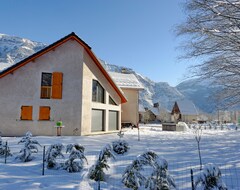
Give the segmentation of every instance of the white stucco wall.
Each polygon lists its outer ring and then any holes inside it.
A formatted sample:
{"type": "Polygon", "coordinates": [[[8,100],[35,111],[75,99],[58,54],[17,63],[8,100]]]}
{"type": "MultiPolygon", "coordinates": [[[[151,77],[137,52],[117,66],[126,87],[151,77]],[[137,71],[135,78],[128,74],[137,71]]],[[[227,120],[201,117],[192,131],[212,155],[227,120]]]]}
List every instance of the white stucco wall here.
{"type": "Polygon", "coordinates": [[[84,54],[83,75],[83,86],[82,113],[82,123],[81,125],[83,129],[82,131],[82,135],[86,135],[91,134],[91,124],[92,126],[91,119],[91,115],[92,109],[96,109],[103,110],[104,112],[104,131],[102,132],[109,132],[109,128],[108,124],[109,118],[109,111],[118,111],[118,116],[119,116],[118,120],[118,125],[120,128],[121,114],[121,100],[119,96],[110,84],[109,82],[96,65],[87,53],[86,51],[84,54]],[[97,80],[102,86],[105,90],[105,103],[92,102],[92,81],[93,79],[97,80]],[[108,99],[110,94],[111,98],[112,97],[117,105],[110,105],[108,99]]]}
{"type": "Polygon", "coordinates": [[[25,132],[30,131],[35,135],[56,135],[56,130],[54,127],[56,121],[60,119],[62,120],[65,127],[62,131],[62,135],[73,135],[73,130],[76,128],[80,128],[81,118],[81,113],[82,75],[83,49],[76,41],[70,40],[60,46],[29,63],[13,72],[12,74],[9,74],[0,79],[0,96],[1,94],[0,103],[0,129],[2,135],[13,136],[22,136],[25,132]],[[40,99],[41,80],[42,72],[46,72],[50,73],[55,72],[63,72],[63,84],[62,99],[40,99]],[[51,106],[51,121],[38,121],[39,113],[39,106],[51,106]],[[20,120],[21,112],[21,106],[33,106],[33,121],[24,121],[20,120]]]}

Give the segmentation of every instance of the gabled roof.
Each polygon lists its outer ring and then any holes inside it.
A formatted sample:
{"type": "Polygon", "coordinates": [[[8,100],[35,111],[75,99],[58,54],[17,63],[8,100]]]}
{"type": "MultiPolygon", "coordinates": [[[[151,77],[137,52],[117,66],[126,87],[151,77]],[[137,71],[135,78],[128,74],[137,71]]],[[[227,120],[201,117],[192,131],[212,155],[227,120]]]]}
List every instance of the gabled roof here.
{"type": "Polygon", "coordinates": [[[122,88],[138,89],[141,90],[139,89],[144,89],[143,87],[134,74],[129,74],[113,72],[109,72],[110,75],[119,87],[122,88]]]}
{"type": "Polygon", "coordinates": [[[176,104],[177,104],[179,109],[181,113],[181,114],[188,115],[198,115],[198,112],[194,104],[192,104],[194,103],[188,100],[179,100],[181,101],[177,101],[176,104]]]}
{"type": "Polygon", "coordinates": [[[56,48],[61,45],[70,40],[74,40],[78,42],[86,51],[92,59],[96,65],[106,78],[121,98],[121,102],[123,103],[127,102],[126,98],[125,97],[121,91],[109,75],[107,71],[104,68],[98,59],[91,50],[91,47],[81,39],[73,32],[68,35],[50,45],[43,49],[37,52],[23,60],[0,72],[0,78],[1,78],[13,72],[19,68],[34,60],[48,52],[55,49],[56,48]]]}

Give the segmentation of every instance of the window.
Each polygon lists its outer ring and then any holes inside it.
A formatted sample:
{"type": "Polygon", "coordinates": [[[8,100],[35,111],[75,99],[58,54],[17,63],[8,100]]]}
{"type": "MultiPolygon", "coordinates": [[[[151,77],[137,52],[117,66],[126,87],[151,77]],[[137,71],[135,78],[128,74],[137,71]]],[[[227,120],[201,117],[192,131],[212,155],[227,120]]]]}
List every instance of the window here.
{"type": "Polygon", "coordinates": [[[116,111],[109,111],[109,131],[114,130],[118,130],[118,112],[116,111]]]}
{"type": "Polygon", "coordinates": [[[48,106],[40,106],[39,109],[39,120],[50,120],[50,112],[51,108],[48,106]]]}
{"type": "Polygon", "coordinates": [[[92,86],[92,100],[93,102],[97,102],[104,103],[104,89],[98,81],[94,80],[93,79],[92,86]]]}
{"type": "Polygon", "coordinates": [[[62,99],[62,86],[63,74],[60,72],[55,72],[51,73],[42,73],[41,88],[41,98],[44,99],[51,99],[49,98],[56,99],[62,99]]]}
{"type": "Polygon", "coordinates": [[[91,119],[92,123],[91,130],[93,132],[103,131],[104,129],[104,110],[100,110],[94,109],[92,111],[92,121],[91,119]]]}
{"type": "Polygon", "coordinates": [[[51,98],[51,94],[52,78],[52,74],[50,73],[42,73],[41,88],[41,98],[44,99],[49,99],[51,98]]]}
{"type": "Polygon", "coordinates": [[[109,104],[113,105],[117,105],[113,99],[112,100],[111,96],[109,96],[109,104]]]}
{"type": "Polygon", "coordinates": [[[20,119],[23,120],[32,120],[32,110],[33,110],[32,106],[22,106],[21,109],[21,115],[20,119]]]}

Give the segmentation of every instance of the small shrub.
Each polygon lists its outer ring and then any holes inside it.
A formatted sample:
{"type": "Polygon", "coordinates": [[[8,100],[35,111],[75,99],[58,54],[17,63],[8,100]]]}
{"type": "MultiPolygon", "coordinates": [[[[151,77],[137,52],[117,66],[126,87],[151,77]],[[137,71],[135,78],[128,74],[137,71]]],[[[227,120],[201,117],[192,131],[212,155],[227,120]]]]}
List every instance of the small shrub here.
{"type": "Polygon", "coordinates": [[[143,187],[153,190],[170,190],[171,186],[175,188],[176,188],[173,178],[169,175],[168,170],[168,164],[166,160],[164,159],[160,159],[155,152],[151,151],[150,151],[138,156],[132,163],[132,164],[127,167],[123,175],[122,181],[126,187],[136,190],[143,187]],[[140,173],[144,170],[144,166],[149,166],[153,168],[153,171],[150,177],[147,177],[140,173]]]}
{"type": "Polygon", "coordinates": [[[3,142],[1,136],[0,138],[0,156],[2,157],[6,155],[7,157],[12,156],[10,149],[8,145],[5,145],[7,144],[3,142]]]}
{"type": "Polygon", "coordinates": [[[36,153],[38,152],[38,148],[37,145],[41,146],[38,142],[37,140],[33,140],[31,139],[32,135],[32,133],[28,131],[24,137],[17,143],[19,144],[24,143],[24,147],[20,150],[19,155],[15,158],[21,160],[23,162],[27,162],[32,160],[34,158],[30,155],[32,155],[32,153],[36,153]]]}
{"type": "Polygon", "coordinates": [[[54,144],[50,146],[46,152],[45,156],[45,160],[47,163],[47,168],[50,169],[59,169],[61,167],[59,163],[57,163],[56,159],[59,157],[64,158],[63,153],[62,155],[62,151],[64,147],[61,143],[56,143],[58,144],[54,144]]]}
{"type": "Polygon", "coordinates": [[[195,183],[195,187],[197,187],[199,185],[205,190],[212,190],[218,188],[216,189],[223,190],[227,190],[227,188],[223,181],[222,180],[221,172],[219,168],[216,166],[212,164],[208,164],[210,165],[206,165],[197,178],[195,183]]]}
{"type": "Polygon", "coordinates": [[[124,140],[120,140],[116,141],[113,141],[112,143],[113,151],[118,154],[123,154],[128,151],[129,147],[128,143],[124,140]]]}
{"type": "Polygon", "coordinates": [[[87,160],[85,156],[84,155],[84,147],[79,144],[69,144],[68,146],[67,144],[66,153],[70,152],[69,158],[64,164],[64,169],[71,173],[74,172],[80,172],[82,170],[84,161],[84,159],[87,163],[87,160]],[[78,162],[77,160],[78,158],[78,162]]]}
{"type": "Polygon", "coordinates": [[[153,171],[151,175],[148,179],[146,183],[146,188],[148,188],[151,190],[170,190],[171,188],[171,186],[175,188],[176,188],[176,186],[173,178],[169,175],[168,168],[168,164],[166,160],[158,158],[155,162],[153,171]]]}
{"type": "Polygon", "coordinates": [[[88,174],[90,179],[97,181],[105,181],[105,176],[104,169],[108,170],[110,168],[107,162],[109,158],[113,158],[115,159],[114,155],[113,155],[111,146],[108,143],[100,152],[98,159],[94,165],[89,169],[89,174],[88,174]]]}

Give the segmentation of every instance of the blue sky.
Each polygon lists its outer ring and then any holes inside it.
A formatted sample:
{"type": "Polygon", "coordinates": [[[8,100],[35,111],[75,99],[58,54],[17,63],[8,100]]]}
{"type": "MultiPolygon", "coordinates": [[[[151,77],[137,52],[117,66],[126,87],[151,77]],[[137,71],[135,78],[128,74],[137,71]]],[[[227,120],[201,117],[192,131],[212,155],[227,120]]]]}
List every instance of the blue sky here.
{"type": "Polygon", "coordinates": [[[39,1],[27,0],[1,0],[0,9],[1,26],[0,33],[18,36],[45,43],[50,44],[72,32],[74,32],[89,45],[98,57],[112,64],[129,67],[141,74],[157,82],[167,82],[174,87],[183,80],[183,75],[186,74],[185,69],[189,63],[179,62],[177,57],[181,52],[176,49],[181,40],[175,37],[173,30],[175,25],[184,20],[184,14],[179,0],[43,0],[39,1]]]}

